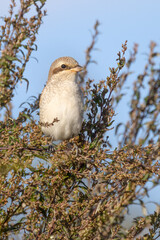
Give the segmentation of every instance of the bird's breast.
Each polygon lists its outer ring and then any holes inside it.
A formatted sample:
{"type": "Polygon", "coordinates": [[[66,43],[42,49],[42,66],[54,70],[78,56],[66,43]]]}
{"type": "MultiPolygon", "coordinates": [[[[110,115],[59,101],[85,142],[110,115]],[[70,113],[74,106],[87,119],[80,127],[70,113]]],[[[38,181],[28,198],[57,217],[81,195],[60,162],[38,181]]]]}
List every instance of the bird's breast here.
{"type": "Polygon", "coordinates": [[[82,123],[83,107],[83,101],[81,92],[79,86],[74,82],[69,82],[62,85],[57,85],[53,92],[52,86],[50,89],[48,87],[46,92],[44,92],[49,99],[40,106],[40,121],[43,122],[52,123],[55,118],[57,118],[59,122],[55,122],[53,126],[49,127],[42,127],[42,131],[47,135],[51,136],[56,140],[60,140],[67,139],[73,136],[78,134],[81,128],[82,123]]]}

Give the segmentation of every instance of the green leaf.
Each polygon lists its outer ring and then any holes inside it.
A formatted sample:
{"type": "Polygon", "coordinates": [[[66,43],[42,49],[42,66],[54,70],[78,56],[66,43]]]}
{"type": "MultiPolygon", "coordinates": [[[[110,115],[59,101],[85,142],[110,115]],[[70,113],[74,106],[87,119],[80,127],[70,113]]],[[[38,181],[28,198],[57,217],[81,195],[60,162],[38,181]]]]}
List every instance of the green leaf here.
{"type": "Polygon", "coordinates": [[[144,181],[146,181],[149,177],[149,173],[146,173],[142,179],[144,181]]]}
{"type": "Polygon", "coordinates": [[[3,57],[7,60],[12,61],[16,61],[21,62],[21,60],[16,57],[11,56],[7,55],[6,55],[3,57]]]}

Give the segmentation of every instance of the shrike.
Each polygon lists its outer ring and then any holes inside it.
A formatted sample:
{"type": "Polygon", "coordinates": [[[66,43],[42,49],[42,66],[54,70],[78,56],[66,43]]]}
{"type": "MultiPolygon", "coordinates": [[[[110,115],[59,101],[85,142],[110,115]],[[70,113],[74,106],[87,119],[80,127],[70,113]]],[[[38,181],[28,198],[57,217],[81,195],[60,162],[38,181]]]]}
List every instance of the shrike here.
{"type": "Polygon", "coordinates": [[[68,57],[61,57],[54,61],[51,66],[49,71],[48,80],[44,88],[40,97],[40,101],[39,105],[40,109],[40,122],[42,129],[43,133],[48,136],[51,136],[53,141],[69,139],[79,134],[82,125],[83,115],[83,107],[84,109],[83,100],[83,96],[79,85],[77,80],[78,78],[78,72],[82,70],[82,68],[74,58],[68,57]]]}

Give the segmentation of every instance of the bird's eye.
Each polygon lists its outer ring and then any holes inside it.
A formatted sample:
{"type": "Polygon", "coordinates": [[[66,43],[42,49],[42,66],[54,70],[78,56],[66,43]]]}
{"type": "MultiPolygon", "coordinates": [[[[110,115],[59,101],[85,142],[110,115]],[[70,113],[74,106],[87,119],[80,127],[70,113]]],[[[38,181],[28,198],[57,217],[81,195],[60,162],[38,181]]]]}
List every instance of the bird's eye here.
{"type": "Polygon", "coordinates": [[[63,65],[62,63],[61,68],[63,68],[63,69],[67,67],[64,63],[63,65]]]}

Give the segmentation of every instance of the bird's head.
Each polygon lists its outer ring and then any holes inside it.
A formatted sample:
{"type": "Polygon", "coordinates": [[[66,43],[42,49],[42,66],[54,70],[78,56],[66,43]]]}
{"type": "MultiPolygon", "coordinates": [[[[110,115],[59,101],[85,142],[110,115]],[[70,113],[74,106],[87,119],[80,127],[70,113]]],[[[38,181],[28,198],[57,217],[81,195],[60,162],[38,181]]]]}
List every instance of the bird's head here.
{"type": "Polygon", "coordinates": [[[74,58],[70,57],[61,57],[57,59],[52,63],[52,64],[50,68],[48,78],[48,82],[50,82],[53,77],[57,78],[59,75],[59,77],[66,76],[70,74],[75,74],[75,75],[83,69],[74,58]]]}

